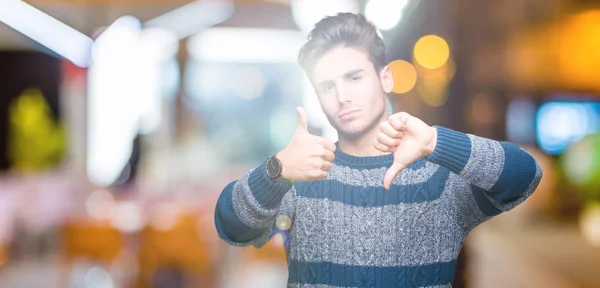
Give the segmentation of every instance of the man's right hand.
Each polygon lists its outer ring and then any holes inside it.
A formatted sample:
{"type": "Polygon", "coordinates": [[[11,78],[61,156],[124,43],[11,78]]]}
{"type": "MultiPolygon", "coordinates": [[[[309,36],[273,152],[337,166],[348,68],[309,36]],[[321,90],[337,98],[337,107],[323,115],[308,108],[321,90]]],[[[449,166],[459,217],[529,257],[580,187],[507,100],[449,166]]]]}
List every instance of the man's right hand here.
{"type": "Polygon", "coordinates": [[[299,114],[298,123],[295,132],[291,141],[286,148],[275,155],[282,164],[282,177],[295,181],[311,181],[326,179],[331,168],[335,155],[336,146],[333,142],[325,138],[309,134],[306,114],[303,108],[299,107],[297,109],[299,114]]]}

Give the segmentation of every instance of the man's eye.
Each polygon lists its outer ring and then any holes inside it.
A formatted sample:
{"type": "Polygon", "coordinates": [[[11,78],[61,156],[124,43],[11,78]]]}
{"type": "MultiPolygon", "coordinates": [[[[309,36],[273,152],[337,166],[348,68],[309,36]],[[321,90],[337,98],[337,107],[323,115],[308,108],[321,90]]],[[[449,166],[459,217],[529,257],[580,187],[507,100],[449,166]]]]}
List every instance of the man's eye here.
{"type": "Polygon", "coordinates": [[[329,84],[327,85],[323,88],[324,93],[325,92],[329,91],[334,88],[334,85],[333,84],[329,84]]]}
{"type": "Polygon", "coordinates": [[[353,82],[359,81],[361,78],[360,76],[354,76],[350,78],[350,81],[353,82]]]}

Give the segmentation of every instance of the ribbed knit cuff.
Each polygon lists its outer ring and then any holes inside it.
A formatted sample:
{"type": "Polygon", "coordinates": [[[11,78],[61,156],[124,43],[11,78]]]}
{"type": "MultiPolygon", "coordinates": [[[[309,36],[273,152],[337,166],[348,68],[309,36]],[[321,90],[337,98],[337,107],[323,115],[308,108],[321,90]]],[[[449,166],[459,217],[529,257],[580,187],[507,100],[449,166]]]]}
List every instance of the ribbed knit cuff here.
{"type": "Polygon", "coordinates": [[[286,193],[292,186],[292,184],[274,181],[269,178],[266,172],[266,160],[260,166],[251,172],[248,181],[249,187],[259,204],[268,209],[274,208],[278,206],[286,193]]]}
{"type": "Polygon", "coordinates": [[[439,126],[433,126],[437,131],[437,142],[434,150],[430,155],[426,157],[427,160],[446,167],[456,174],[459,174],[465,166],[470,157],[471,151],[471,142],[467,134],[463,133],[439,126]]]}

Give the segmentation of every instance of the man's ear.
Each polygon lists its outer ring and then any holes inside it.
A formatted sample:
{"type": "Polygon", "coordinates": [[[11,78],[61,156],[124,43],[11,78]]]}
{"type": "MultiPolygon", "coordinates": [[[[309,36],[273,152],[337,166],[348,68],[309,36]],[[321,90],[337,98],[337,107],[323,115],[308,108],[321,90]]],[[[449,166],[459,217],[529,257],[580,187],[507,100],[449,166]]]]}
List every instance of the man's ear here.
{"type": "Polygon", "coordinates": [[[394,85],[394,81],[392,76],[391,69],[386,64],[381,70],[380,74],[380,78],[383,89],[386,92],[384,93],[388,93],[392,92],[394,85]]]}

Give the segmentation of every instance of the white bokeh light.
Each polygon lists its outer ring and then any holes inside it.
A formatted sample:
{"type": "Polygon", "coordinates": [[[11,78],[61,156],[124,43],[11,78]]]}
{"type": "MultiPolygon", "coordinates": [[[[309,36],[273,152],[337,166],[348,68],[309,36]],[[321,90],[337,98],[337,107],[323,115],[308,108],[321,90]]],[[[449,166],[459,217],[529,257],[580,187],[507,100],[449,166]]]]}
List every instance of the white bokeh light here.
{"type": "Polygon", "coordinates": [[[317,22],[326,16],[332,16],[341,12],[347,12],[356,13],[360,12],[360,8],[358,2],[354,0],[329,0],[325,1],[321,0],[293,0],[291,3],[292,15],[295,22],[301,31],[306,32],[310,31],[317,22]]]}
{"type": "Polygon", "coordinates": [[[408,0],[370,0],[365,7],[365,16],[370,20],[381,30],[388,30],[393,28],[400,22],[402,15],[402,11],[406,6],[408,4],[408,0]]]}
{"type": "Polygon", "coordinates": [[[115,21],[96,41],[93,48],[93,63],[89,69],[88,102],[89,111],[88,116],[88,128],[87,171],[89,179],[96,185],[105,186],[109,185],[116,180],[128,160],[132,150],[132,142],[138,129],[139,112],[135,111],[138,107],[135,95],[139,95],[132,84],[132,75],[136,75],[135,56],[138,51],[138,38],[141,32],[141,23],[136,18],[129,16],[123,16],[115,21]]]}

